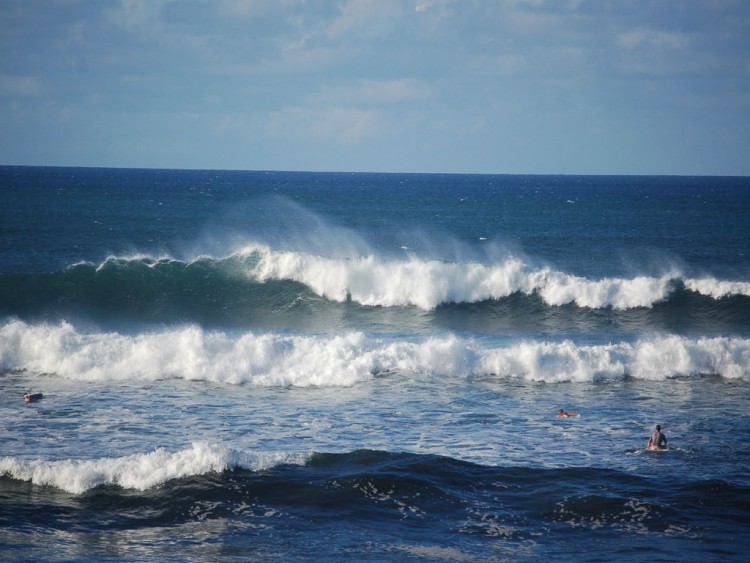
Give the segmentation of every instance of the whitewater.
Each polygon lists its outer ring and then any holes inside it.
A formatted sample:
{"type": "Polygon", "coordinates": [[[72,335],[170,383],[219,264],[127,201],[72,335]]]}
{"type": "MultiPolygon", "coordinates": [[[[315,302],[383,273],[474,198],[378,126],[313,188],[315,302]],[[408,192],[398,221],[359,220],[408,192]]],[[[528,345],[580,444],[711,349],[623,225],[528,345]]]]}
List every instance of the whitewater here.
{"type": "Polygon", "coordinates": [[[389,307],[413,305],[423,309],[432,309],[445,303],[472,303],[503,298],[518,292],[526,294],[538,293],[547,305],[556,306],[573,303],[580,307],[598,308],[611,307],[617,310],[650,306],[667,298],[678,280],[691,291],[717,299],[733,295],[750,296],[750,283],[725,281],[713,279],[684,279],[678,272],[669,272],[658,277],[638,276],[630,279],[610,278],[591,280],[557,271],[549,267],[533,268],[519,258],[511,256],[500,264],[462,263],[419,259],[416,255],[400,261],[383,261],[371,255],[349,260],[334,259],[291,252],[275,252],[267,247],[250,246],[241,250],[244,255],[258,255],[258,265],[250,273],[260,281],[272,279],[290,279],[304,284],[321,296],[336,301],[352,300],[364,305],[389,307]]]}
{"type": "Polygon", "coordinates": [[[81,333],[68,323],[57,326],[27,324],[22,321],[13,321],[0,328],[0,369],[6,372],[30,370],[75,380],[97,381],[178,379],[272,386],[348,386],[394,371],[456,377],[484,376],[515,377],[530,381],[551,382],[575,381],[583,382],[630,377],[641,379],[665,379],[681,376],[717,375],[727,378],[750,379],[750,338],[689,338],[677,336],[664,336],[604,345],[581,345],[568,340],[558,342],[526,341],[495,347],[452,335],[411,342],[368,337],[362,333],[350,333],[338,336],[295,336],[247,333],[237,334],[204,330],[194,326],[136,335],[109,333],[81,333]]]}

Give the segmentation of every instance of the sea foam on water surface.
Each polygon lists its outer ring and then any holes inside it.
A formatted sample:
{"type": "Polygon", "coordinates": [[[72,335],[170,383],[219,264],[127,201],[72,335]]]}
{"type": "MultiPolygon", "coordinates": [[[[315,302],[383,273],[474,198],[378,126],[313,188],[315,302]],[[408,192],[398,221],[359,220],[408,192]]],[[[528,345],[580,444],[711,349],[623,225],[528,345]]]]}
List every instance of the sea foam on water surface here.
{"type": "Polygon", "coordinates": [[[730,378],[750,379],[750,339],[728,337],[694,338],[672,335],[644,337],[636,341],[597,345],[582,345],[569,340],[558,342],[524,340],[493,347],[451,334],[416,340],[399,340],[371,337],[359,332],[320,336],[246,332],[237,334],[206,330],[193,325],[134,335],[114,333],[82,333],[69,323],[35,325],[16,320],[0,326],[0,371],[27,370],[76,380],[115,381],[178,379],[265,386],[350,386],[387,372],[418,373],[439,376],[464,377],[472,375],[491,375],[522,378],[533,381],[586,381],[631,377],[651,379],[712,374],[730,378]]]}

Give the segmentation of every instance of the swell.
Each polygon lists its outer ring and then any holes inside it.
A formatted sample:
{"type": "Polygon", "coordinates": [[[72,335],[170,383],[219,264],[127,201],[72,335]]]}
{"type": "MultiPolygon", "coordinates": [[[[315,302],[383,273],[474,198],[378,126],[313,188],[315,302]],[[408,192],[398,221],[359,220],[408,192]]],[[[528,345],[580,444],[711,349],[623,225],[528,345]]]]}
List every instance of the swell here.
{"type": "Polygon", "coordinates": [[[350,386],[382,375],[398,373],[458,378],[491,376],[548,382],[618,380],[628,377],[649,380],[716,375],[732,379],[750,379],[750,339],[735,337],[689,337],[674,335],[643,336],[636,340],[602,344],[583,344],[571,340],[553,341],[535,339],[517,340],[498,345],[452,334],[410,339],[379,338],[356,332],[328,335],[293,335],[282,333],[229,332],[208,330],[193,325],[136,334],[82,331],[69,324],[30,324],[17,320],[0,325],[0,373],[22,370],[74,380],[103,381],[150,381],[171,379],[265,386],[327,387],[350,386]]]}
{"type": "Polygon", "coordinates": [[[194,322],[210,326],[253,327],[330,328],[348,319],[355,328],[357,318],[382,323],[392,310],[415,310],[400,317],[462,329],[463,323],[476,330],[498,331],[506,324],[510,331],[522,326],[542,331],[563,331],[580,325],[586,330],[619,327],[624,330],[665,328],[675,331],[725,331],[750,329],[750,282],[686,278],[675,272],[655,277],[645,276],[592,280],[545,268],[535,268],[512,256],[493,264],[445,262],[415,258],[387,261],[371,256],[350,259],[330,258],[291,252],[276,252],[262,246],[252,246],[221,260],[205,257],[190,262],[142,257],[110,258],[100,264],[80,263],[56,272],[41,274],[0,274],[0,315],[48,319],[88,317],[102,322],[121,320],[152,323],[194,322]]]}
{"type": "Polygon", "coordinates": [[[658,534],[723,543],[726,550],[747,548],[736,543],[736,533],[747,528],[746,514],[750,506],[750,488],[722,481],[660,480],[613,470],[588,467],[552,468],[483,466],[447,457],[363,450],[344,453],[276,454],[273,462],[255,464],[256,454],[208,444],[195,444],[174,454],[160,451],[112,460],[67,460],[60,462],[0,460],[0,490],[4,509],[0,522],[9,529],[37,528],[88,531],[154,528],[214,520],[249,520],[258,533],[280,530],[315,531],[310,541],[324,529],[363,526],[371,530],[374,522],[385,535],[390,525],[399,528],[399,538],[409,537],[409,530],[434,538],[478,536],[509,541],[527,540],[545,530],[545,535],[584,530],[610,530],[615,533],[658,534]],[[55,482],[43,477],[49,466],[64,468],[55,482]],[[67,468],[76,466],[88,482],[80,485],[67,468]],[[160,478],[144,480],[146,468],[160,472],[160,478]],[[160,471],[157,462],[170,461],[171,472],[160,471]],[[66,494],[40,488],[50,485],[66,494]],[[210,459],[201,466],[201,457],[210,459]]]}

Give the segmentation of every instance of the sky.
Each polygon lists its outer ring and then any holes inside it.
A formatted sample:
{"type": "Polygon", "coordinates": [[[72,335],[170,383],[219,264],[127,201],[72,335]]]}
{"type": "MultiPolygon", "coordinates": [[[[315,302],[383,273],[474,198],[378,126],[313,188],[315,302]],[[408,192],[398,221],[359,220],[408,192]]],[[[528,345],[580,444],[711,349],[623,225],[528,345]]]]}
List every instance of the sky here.
{"type": "Polygon", "coordinates": [[[745,0],[0,0],[0,164],[209,169],[468,173],[750,175],[750,2],[745,0]]]}

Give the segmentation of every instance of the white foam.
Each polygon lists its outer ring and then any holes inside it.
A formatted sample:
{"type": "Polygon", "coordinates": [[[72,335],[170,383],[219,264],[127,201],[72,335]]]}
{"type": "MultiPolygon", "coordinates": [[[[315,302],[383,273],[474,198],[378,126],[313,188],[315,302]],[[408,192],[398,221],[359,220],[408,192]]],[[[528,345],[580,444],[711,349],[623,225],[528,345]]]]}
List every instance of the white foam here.
{"type": "Polygon", "coordinates": [[[550,382],[573,381],[593,381],[607,379],[618,379],[628,376],[640,379],[659,380],[680,376],[719,375],[728,378],[750,379],[750,340],[746,339],[721,337],[692,339],[678,336],[662,336],[630,343],[582,346],[566,341],[557,343],[541,342],[524,342],[505,348],[490,351],[482,356],[480,363],[484,372],[523,378],[528,380],[550,382]]]}
{"type": "Polygon", "coordinates": [[[667,298],[672,290],[672,280],[680,275],[673,271],[657,277],[638,276],[631,279],[611,278],[592,280],[568,274],[546,267],[533,267],[519,257],[508,256],[498,263],[490,264],[475,262],[464,263],[422,259],[415,256],[400,260],[385,260],[372,255],[348,259],[330,258],[295,252],[279,252],[262,245],[249,245],[242,252],[261,256],[251,275],[259,280],[288,279],[304,283],[321,296],[340,302],[350,299],[367,306],[416,306],[427,311],[445,303],[470,303],[502,298],[518,292],[529,294],[538,292],[547,304],[556,306],[574,303],[579,306],[594,308],[611,307],[619,310],[637,307],[648,307],[667,298]]]}
{"type": "Polygon", "coordinates": [[[662,379],[683,375],[717,374],[724,377],[750,379],[750,340],[739,338],[690,338],[678,336],[658,336],[606,345],[580,345],[571,341],[553,342],[531,340],[493,348],[479,345],[474,340],[448,335],[412,341],[371,338],[359,333],[325,336],[294,336],[275,334],[227,333],[190,326],[137,335],[110,333],[83,334],[67,323],[56,325],[29,325],[21,321],[10,321],[0,327],[0,370],[26,370],[72,379],[100,381],[178,379],[267,386],[349,386],[367,380],[380,373],[398,372],[457,377],[491,374],[537,381],[591,381],[629,376],[645,379],[662,379]]]}
{"type": "Polygon", "coordinates": [[[690,290],[717,299],[737,295],[750,296],[750,282],[728,281],[723,281],[712,278],[703,278],[699,279],[689,279],[685,280],[685,287],[690,290]]]}
{"type": "Polygon", "coordinates": [[[39,373],[49,373],[72,379],[92,381],[182,379],[275,386],[348,386],[371,376],[371,357],[361,352],[363,335],[355,333],[330,338],[246,333],[238,335],[203,330],[195,325],[131,336],[117,333],[81,333],[68,323],[56,325],[29,325],[21,321],[11,321],[0,327],[0,368],[7,370],[26,369],[39,373]]]}
{"type": "Polygon", "coordinates": [[[29,481],[39,486],[52,486],[76,494],[80,494],[94,487],[102,485],[116,485],[130,489],[143,490],[163,484],[169,480],[237,468],[260,471],[284,464],[304,465],[309,459],[311,454],[292,454],[268,452],[250,453],[237,451],[225,446],[194,441],[189,448],[176,452],[169,452],[161,448],[145,454],[137,454],[116,458],[104,458],[88,460],[70,460],[50,461],[38,459],[26,460],[9,457],[0,457],[0,473],[19,480],[29,481]]]}

